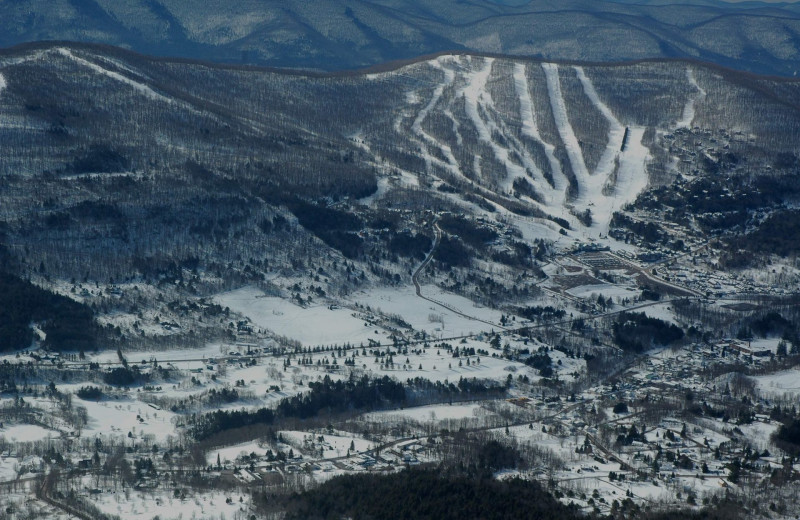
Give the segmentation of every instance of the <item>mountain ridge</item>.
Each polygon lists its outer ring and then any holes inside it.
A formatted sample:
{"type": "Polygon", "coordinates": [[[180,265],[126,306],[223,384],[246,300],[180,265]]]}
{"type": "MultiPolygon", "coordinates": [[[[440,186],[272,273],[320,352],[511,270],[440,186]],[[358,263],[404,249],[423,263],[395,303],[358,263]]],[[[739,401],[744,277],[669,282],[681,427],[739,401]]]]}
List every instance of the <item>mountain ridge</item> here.
{"type": "Polygon", "coordinates": [[[498,5],[484,0],[467,4],[443,0],[421,6],[399,0],[370,1],[330,0],[309,4],[300,0],[278,3],[241,2],[223,17],[218,3],[210,2],[192,11],[176,0],[109,2],[105,0],[56,0],[45,3],[39,0],[0,4],[0,20],[5,20],[6,30],[0,33],[0,45],[7,46],[39,40],[105,43],[149,54],[211,60],[222,62],[324,70],[351,69],[445,51],[481,52],[548,59],[600,62],[663,57],[690,57],[743,70],[786,76],[795,75],[800,55],[800,15],[794,7],[767,4],[754,10],[738,6],[666,6],[578,0],[554,6],[547,2],[530,2],[521,6],[498,5]]]}

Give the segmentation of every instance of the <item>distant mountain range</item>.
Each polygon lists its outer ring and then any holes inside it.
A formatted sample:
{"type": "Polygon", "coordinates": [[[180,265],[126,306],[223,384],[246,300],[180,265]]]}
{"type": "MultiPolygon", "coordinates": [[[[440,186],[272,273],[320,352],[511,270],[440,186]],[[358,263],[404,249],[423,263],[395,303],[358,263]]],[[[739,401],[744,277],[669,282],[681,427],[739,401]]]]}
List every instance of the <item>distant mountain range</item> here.
{"type": "Polygon", "coordinates": [[[234,63],[326,70],[352,69],[444,51],[468,51],[561,60],[602,62],[664,57],[687,57],[759,73],[794,76],[800,66],[800,10],[796,4],[705,2],[695,1],[682,5],[668,5],[661,1],[535,0],[530,2],[475,0],[256,0],[188,2],[184,0],[16,0],[0,2],[0,47],[45,40],[73,41],[112,44],[148,54],[234,63]]]}

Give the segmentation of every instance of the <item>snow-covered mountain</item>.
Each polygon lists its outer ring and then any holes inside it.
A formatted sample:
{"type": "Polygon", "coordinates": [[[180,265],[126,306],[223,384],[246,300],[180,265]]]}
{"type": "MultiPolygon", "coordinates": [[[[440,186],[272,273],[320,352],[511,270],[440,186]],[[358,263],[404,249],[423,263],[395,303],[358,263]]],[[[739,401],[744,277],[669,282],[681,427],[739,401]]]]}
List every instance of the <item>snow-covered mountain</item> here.
{"type": "MultiPolygon", "coordinates": [[[[296,214],[295,199],[338,204],[344,210],[437,207],[518,224],[527,236],[557,239],[565,233],[594,238],[607,235],[612,217],[646,190],[697,175],[722,152],[747,157],[734,166],[738,174],[759,175],[780,154],[794,154],[800,119],[796,81],[757,78],[687,62],[645,62],[623,66],[582,66],[465,55],[443,55],[382,72],[328,76],[310,76],[146,58],[119,50],[43,45],[39,48],[5,53],[0,60],[0,162],[4,232],[12,255],[35,267],[43,262],[61,276],[81,276],[85,258],[118,277],[135,273],[137,262],[152,256],[179,262],[190,257],[213,263],[222,253],[204,245],[180,245],[199,239],[239,253],[245,265],[248,251],[265,240],[258,223],[283,211],[296,214]],[[724,131],[718,150],[677,145],[674,134],[724,131]],[[218,212],[233,206],[236,219],[218,212]]],[[[370,248],[358,241],[353,255],[367,254],[370,248]]]]}

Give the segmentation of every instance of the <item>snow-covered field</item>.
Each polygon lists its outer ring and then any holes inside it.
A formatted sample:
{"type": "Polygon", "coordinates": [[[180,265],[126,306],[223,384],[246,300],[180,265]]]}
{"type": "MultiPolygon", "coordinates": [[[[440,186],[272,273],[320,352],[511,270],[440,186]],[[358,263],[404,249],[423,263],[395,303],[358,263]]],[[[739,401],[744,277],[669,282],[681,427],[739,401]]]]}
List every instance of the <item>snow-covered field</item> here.
{"type": "Polygon", "coordinates": [[[661,303],[644,307],[636,312],[642,312],[649,317],[659,319],[671,323],[677,323],[671,304],[667,303],[661,303]]]}
{"type": "Polygon", "coordinates": [[[800,394],[800,368],[796,368],[767,375],[751,377],[755,380],[760,391],[768,395],[772,395],[778,397],[784,397],[797,398],[800,394]]]}
{"type": "Polygon", "coordinates": [[[283,438],[285,443],[295,447],[307,455],[311,455],[315,459],[335,458],[346,456],[349,449],[351,454],[360,453],[365,452],[374,448],[375,443],[356,436],[340,435],[317,432],[295,431],[280,431],[279,435],[283,438]],[[313,450],[304,449],[304,446],[314,446],[313,450]],[[308,451],[317,451],[313,454],[309,454],[308,451]]]}
{"type": "MultiPolygon", "coordinates": [[[[233,348],[229,345],[225,345],[217,343],[210,343],[196,348],[176,349],[171,349],[167,352],[163,351],[143,350],[126,350],[124,353],[125,358],[132,364],[145,364],[149,363],[154,359],[159,363],[165,359],[180,361],[185,360],[210,359],[225,355],[233,348]]],[[[112,350],[103,350],[96,353],[87,354],[87,358],[92,361],[100,363],[115,363],[119,362],[118,354],[112,350]]],[[[182,368],[189,365],[181,364],[182,368]]]]}
{"type": "Polygon", "coordinates": [[[572,288],[566,290],[567,293],[577,297],[586,298],[592,295],[602,295],[607,298],[609,297],[620,298],[632,298],[640,295],[642,291],[628,287],[603,283],[604,284],[585,285],[572,288]]]}
{"type": "Polygon", "coordinates": [[[200,493],[188,492],[186,498],[174,497],[173,492],[157,491],[135,491],[101,493],[92,497],[92,503],[106,514],[118,516],[122,519],[160,518],[166,520],[184,520],[195,519],[232,520],[236,518],[248,518],[246,513],[249,509],[249,495],[245,493],[211,491],[200,493]]]}
{"type": "MultiPolygon", "coordinates": [[[[350,296],[353,302],[379,310],[385,314],[399,315],[416,330],[422,330],[435,337],[441,336],[445,337],[477,333],[491,327],[485,323],[476,321],[454,313],[449,309],[421,299],[416,296],[413,286],[396,288],[375,288],[357,292],[350,296]]],[[[421,286],[422,294],[469,316],[478,316],[484,320],[499,323],[502,314],[495,310],[479,307],[471,301],[463,297],[443,291],[437,286],[421,286]]]]}
{"type": "Polygon", "coordinates": [[[76,402],[87,409],[89,421],[85,428],[85,435],[102,434],[127,435],[129,432],[137,438],[147,436],[160,443],[164,441],[168,436],[176,436],[173,421],[175,414],[167,410],[157,410],[140,401],[133,399],[86,401],[76,397],[76,402]]]}
{"type": "Polygon", "coordinates": [[[488,413],[480,403],[470,403],[468,404],[434,405],[417,407],[400,410],[396,410],[377,412],[365,414],[365,419],[372,421],[398,422],[405,419],[409,419],[423,423],[427,422],[434,423],[445,420],[453,420],[476,417],[482,414],[488,413]]]}
{"type": "Polygon", "coordinates": [[[368,343],[369,338],[379,342],[385,341],[386,336],[380,332],[375,333],[375,328],[366,326],[364,321],[353,316],[353,311],[341,308],[330,309],[328,305],[321,303],[302,307],[279,297],[266,296],[256,288],[247,287],[219,295],[214,300],[219,304],[247,317],[258,326],[278,334],[298,341],[307,346],[341,344],[348,342],[352,344],[368,343]]]}
{"type": "Polygon", "coordinates": [[[3,427],[0,427],[0,437],[4,437],[8,442],[33,442],[40,441],[45,439],[58,437],[58,432],[41,427],[42,426],[27,424],[7,424],[3,427]]]}
{"type": "Polygon", "coordinates": [[[232,463],[242,456],[248,456],[253,453],[255,453],[260,456],[264,455],[267,449],[262,446],[260,442],[256,441],[252,441],[212,450],[208,452],[206,458],[210,463],[214,463],[218,456],[221,463],[232,463]]]}

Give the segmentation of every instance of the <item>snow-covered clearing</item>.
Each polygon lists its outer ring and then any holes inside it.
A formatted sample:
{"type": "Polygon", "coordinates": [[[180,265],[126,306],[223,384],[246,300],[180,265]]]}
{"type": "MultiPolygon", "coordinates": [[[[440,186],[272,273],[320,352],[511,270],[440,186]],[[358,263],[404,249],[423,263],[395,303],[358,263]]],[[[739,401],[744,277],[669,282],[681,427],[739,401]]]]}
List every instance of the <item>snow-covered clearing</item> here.
{"type": "MultiPolygon", "coordinates": [[[[522,234],[525,240],[533,242],[536,239],[544,239],[553,241],[557,245],[565,245],[566,242],[572,243],[576,240],[560,234],[561,226],[550,220],[532,217],[525,217],[514,214],[507,210],[503,211],[502,209],[497,211],[503,214],[503,217],[512,221],[522,234]]],[[[555,208],[551,214],[569,220],[570,215],[567,214],[563,205],[561,208],[555,208]]]]}
{"type": "Polygon", "coordinates": [[[765,350],[769,350],[774,353],[777,349],[777,347],[781,340],[777,336],[772,338],[755,338],[750,341],[750,346],[754,351],[765,350]]]}
{"type": "Polygon", "coordinates": [[[760,391],[768,395],[779,397],[787,397],[795,399],[800,395],[800,368],[797,367],[792,369],[772,374],[752,377],[755,381],[760,391]]]}
{"type": "MultiPolygon", "coordinates": [[[[201,347],[186,349],[171,349],[167,352],[163,351],[138,350],[132,351],[124,351],[123,354],[127,360],[132,363],[150,363],[153,358],[160,363],[164,360],[176,361],[214,358],[227,353],[231,350],[230,346],[217,343],[211,343],[201,347]]],[[[94,354],[87,354],[87,358],[92,361],[100,363],[114,363],[119,362],[118,354],[112,350],[104,350],[94,354]]]]}
{"type": "Polygon", "coordinates": [[[375,412],[363,415],[367,421],[390,422],[399,422],[403,420],[412,420],[425,423],[426,422],[434,423],[445,420],[457,420],[467,418],[476,417],[489,412],[484,409],[480,403],[472,403],[468,404],[438,405],[425,406],[391,411],[375,412]]]}
{"type": "MultiPolygon", "coordinates": [[[[473,320],[457,314],[448,309],[417,297],[412,286],[394,288],[375,288],[355,293],[350,296],[352,301],[387,314],[400,316],[416,330],[424,331],[434,336],[446,337],[476,333],[489,328],[487,324],[473,320]]],[[[464,297],[443,291],[437,286],[427,285],[421,287],[422,294],[440,302],[467,315],[479,317],[483,320],[499,323],[501,313],[495,310],[481,307],[464,297]]]]}
{"type": "Polygon", "coordinates": [[[767,423],[758,421],[755,421],[749,424],[743,424],[738,426],[743,433],[745,438],[752,442],[755,449],[763,450],[771,447],[771,435],[777,431],[781,424],[776,422],[767,423]]]}
{"type": "Polygon", "coordinates": [[[5,78],[0,72],[0,94],[2,94],[3,93],[1,92],[7,88],[7,83],[5,78]]]}
{"type": "Polygon", "coordinates": [[[245,493],[210,491],[184,498],[174,498],[172,489],[165,491],[131,491],[115,493],[101,493],[92,497],[92,502],[103,512],[109,515],[116,515],[123,519],[159,518],[166,519],[188,519],[192,518],[221,519],[246,518],[249,507],[249,495],[245,493]]]}
{"type": "Polygon", "coordinates": [[[0,456],[0,481],[7,481],[14,480],[18,475],[15,469],[19,467],[19,459],[16,457],[8,457],[0,456]]]}
{"type": "Polygon", "coordinates": [[[13,425],[7,425],[0,429],[0,436],[11,442],[34,442],[43,440],[49,438],[54,438],[59,436],[58,432],[36,425],[24,424],[15,424],[13,425]]]}
{"type": "Polygon", "coordinates": [[[642,312],[649,317],[659,319],[666,322],[679,325],[675,318],[675,315],[670,303],[660,303],[645,307],[635,312],[642,312]]]}
{"type": "Polygon", "coordinates": [[[372,206],[376,202],[384,197],[387,192],[388,194],[390,187],[390,182],[389,178],[385,177],[379,177],[377,180],[377,187],[376,192],[360,199],[359,198],[359,202],[367,206],[372,206]]]}
{"type": "Polygon", "coordinates": [[[210,463],[215,463],[218,456],[221,463],[233,463],[241,456],[248,456],[252,453],[262,456],[266,454],[266,449],[260,445],[258,441],[252,441],[209,451],[206,456],[206,460],[210,463]]]}
{"type": "Polygon", "coordinates": [[[330,458],[346,456],[352,444],[353,447],[352,454],[368,451],[374,447],[375,443],[355,436],[335,435],[302,431],[280,431],[279,434],[283,437],[284,442],[299,449],[307,455],[311,455],[308,451],[316,451],[315,455],[319,458],[330,458]],[[314,446],[314,450],[302,449],[309,446],[314,446]]]}
{"type": "Polygon", "coordinates": [[[602,295],[607,298],[609,297],[632,298],[639,295],[641,292],[634,289],[617,285],[607,284],[596,284],[594,285],[585,285],[572,288],[567,290],[567,293],[577,297],[585,298],[594,295],[602,295]]]}
{"type": "Polygon", "coordinates": [[[117,400],[88,401],[76,398],[75,403],[86,408],[89,417],[89,421],[84,429],[84,435],[103,434],[111,434],[126,435],[130,432],[134,436],[152,435],[155,441],[162,442],[168,437],[175,434],[173,420],[177,415],[167,410],[157,410],[140,401],[124,399],[117,400]]]}
{"type": "MultiPolygon", "coordinates": [[[[419,354],[398,355],[394,357],[394,366],[381,366],[381,360],[376,361],[370,357],[358,357],[358,362],[366,365],[366,370],[376,377],[389,376],[401,381],[417,377],[433,381],[442,381],[456,382],[461,378],[489,379],[494,381],[503,382],[510,374],[514,377],[526,376],[533,381],[539,380],[538,371],[519,362],[510,361],[500,357],[483,356],[475,355],[467,357],[454,358],[447,349],[431,347],[419,354]]],[[[486,342],[468,341],[452,346],[462,348],[487,348],[486,342]]],[[[571,372],[565,364],[561,369],[571,372]]]]}
{"type": "Polygon", "coordinates": [[[302,307],[279,297],[266,296],[255,287],[247,287],[219,295],[214,300],[221,305],[250,318],[257,326],[267,329],[279,335],[294,339],[308,346],[352,343],[356,344],[365,343],[370,339],[380,342],[387,338],[380,330],[376,333],[374,327],[366,327],[364,321],[355,317],[352,311],[339,308],[330,309],[328,305],[320,304],[302,307]]]}
{"type": "Polygon", "coordinates": [[[78,63],[87,67],[98,73],[130,86],[135,90],[145,96],[151,99],[168,103],[173,103],[173,100],[162,95],[152,90],[149,86],[124,76],[116,72],[104,68],[92,62],[77,56],[67,49],[63,48],[59,48],[57,52],[62,55],[73,60],[78,63]]]}

